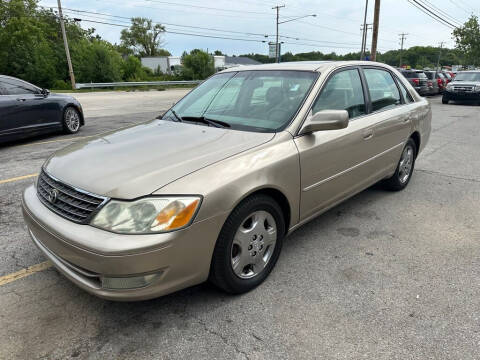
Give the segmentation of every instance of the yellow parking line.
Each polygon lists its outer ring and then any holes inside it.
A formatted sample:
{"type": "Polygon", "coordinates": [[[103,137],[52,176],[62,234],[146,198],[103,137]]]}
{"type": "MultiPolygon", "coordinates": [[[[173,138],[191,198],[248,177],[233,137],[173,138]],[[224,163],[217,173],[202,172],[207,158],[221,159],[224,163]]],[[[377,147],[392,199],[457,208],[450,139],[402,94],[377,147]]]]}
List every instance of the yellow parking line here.
{"type": "Polygon", "coordinates": [[[0,179],[0,184],[17,181],[26,179],[38,176],[38,173],[34,173],[34,174],[25,175],[23,176],[17,177],[1,180],[0,179]]]}
{"type": "Polygon", "coordinates": [[[20,279],[31,275],[38,272],[43,271],[53,266],[53,265],[50,261],[47,261],[40,263],[26,268],[11,274],[10,274],[0,277],[0,286],[4,285],[9,283],[20,279]]]}
{"type": "Polygon", "coordinates": [[[96,133],[95,135],[83,136],[73,137],[47,141],[28,143],[30,144],[26,144],[15,146],[17,147],[21,147],[37,145],[44,144],[59,142],[72,141],[79,139],[87,138],[92,137],[97,135],[96,133]]]}

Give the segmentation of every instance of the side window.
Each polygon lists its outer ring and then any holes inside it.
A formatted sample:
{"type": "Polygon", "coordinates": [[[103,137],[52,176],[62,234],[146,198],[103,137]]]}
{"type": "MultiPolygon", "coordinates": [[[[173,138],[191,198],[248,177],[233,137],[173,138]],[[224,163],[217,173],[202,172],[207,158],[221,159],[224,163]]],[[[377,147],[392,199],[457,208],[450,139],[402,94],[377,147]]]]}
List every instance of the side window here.
{"type": "Polygon", "coordinates": [[[399,91],[390,73],[384,70],[368,68],[363,70],[366,78],[372,103],[372,110],[373,112],[381,110],[381,109],[390,108],[401,104],[401,100],[399,91]]]}
{"type": "Polygon", "coordinates": [[[319,111],[324,110],[347,110],[351,119],[365,114],[365,103],[362,85],[359,73],[357,69],[352,69],[339,72],[332,76],[322,90],[319,97],[316,100],[312,109],[314,114],[319,111]]]}
{"type": "Polygon", "coordinates": [[[406,104],[408,104],[414,102],[413,98],[410,93],[406,88],[404,84],[398,79],[397,80],[398,85],[399,83],[400,90],[402,94],[406,104]]]}
{"type": "Polygon", "coordinates": [[[33,87],[27,83],[25,82],[7,78],[8,79],[2,79],[2,83],[6,92],[6,94],[11,95],[29,94],[33,94],[37,93],[37,90],[33,87]]]}

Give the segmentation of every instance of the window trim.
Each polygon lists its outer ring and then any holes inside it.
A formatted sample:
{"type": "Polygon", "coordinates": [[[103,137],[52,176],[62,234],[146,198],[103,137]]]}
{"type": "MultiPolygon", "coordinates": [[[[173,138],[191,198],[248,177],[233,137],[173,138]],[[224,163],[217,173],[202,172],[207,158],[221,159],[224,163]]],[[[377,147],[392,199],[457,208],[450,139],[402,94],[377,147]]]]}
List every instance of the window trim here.
{"type": "Polygon", "coordinates": [[[407,105],[403,100],[403,96],[400,89],[399,88],[399,84],[397,83],[395,74],[389,69],[372,65],[364,65],[360,67],[363,74],[365,69],[367,69],[382,70],[390,74],[396,86],[400,96],[401,104],[397,105],[393,108],[383,108],[376,111],[371,111],[373,110],[373,106],[370,98],[370,94],[367,81],[365,76],[365,85],[367,89],[369,96],[370,110],[369,114],[375,114],[386,111],[393,110],[400,106],[407,105]]]}
{"type": "Polygon", "coordinates": [[[354,121],[369,115],[369,105],[368,107],[369,99],[368,92],[365,87],[366,83],[360,66],[356,65],[350,65],[337,68],[329,73],[329,74],[321,86],[317,91],[315,97],[309,106],[301,122],[296,130],[294,134],[294,138],[299,137],[306,135],[307,134],[299,134],[313,107],[317,100],[321,95],[326,87],[326,86],[333,76],[342,71],[357,70],[359,74],[361,84],[364,98],[365,109],[365,114],[356,117],[352,119],[349,118],[349,122],[354,121]]]}

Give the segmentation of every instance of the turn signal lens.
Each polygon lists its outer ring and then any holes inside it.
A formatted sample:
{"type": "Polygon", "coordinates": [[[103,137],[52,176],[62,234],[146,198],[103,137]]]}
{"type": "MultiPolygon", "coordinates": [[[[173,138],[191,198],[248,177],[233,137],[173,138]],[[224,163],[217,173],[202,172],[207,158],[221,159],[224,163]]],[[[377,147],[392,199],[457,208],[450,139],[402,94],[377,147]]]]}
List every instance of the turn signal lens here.
{"type": "Polygon", "coordinates": [[[152,225],[152,229],[156,229],[166,231],[177,229],[186,226],[190,221],[194,215],[199,203],[199,199],[195,199],[191,200],[181,199],[183,200],[177,200],[172,202],[163,209],[157,216],[155,221],[152,225]]]}

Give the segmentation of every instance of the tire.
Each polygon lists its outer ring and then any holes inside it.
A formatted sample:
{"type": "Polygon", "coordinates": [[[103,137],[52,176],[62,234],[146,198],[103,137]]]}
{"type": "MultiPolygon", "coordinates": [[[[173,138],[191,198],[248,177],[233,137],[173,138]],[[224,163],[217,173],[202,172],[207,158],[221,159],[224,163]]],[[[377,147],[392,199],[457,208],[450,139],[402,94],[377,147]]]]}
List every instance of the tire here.
{"type": "Polygon", "coordinates": [[[444,97],[442,97],[442,104],[448,104],[449,102],[449,100],[444,97]]]}
{"type": "Polygon", "coordinates": [[[414,170],[415,160],[417,154],[417,150],[416,145],[412,138],[409,138],[404,148],[400,159],[395,172],[393,176],[385,180],[384,184],[387,189],[393,191],[399,191],[404,189],[408,184],[412,176],[414,170]]]}
{"type": "Polygon", "coordinates": [[[258,194],[250,197],[241,202],[232,212],[227,219],[221,231],[214,250],[210,272],[209,281],[226,292],[233,294],[238,294],[250,291],[263,282],[269,275],[276,263],[280,254],[285,233],[285,220],[281,209],[277,202],[269,196],[258,194]]]}
{"type": "Polygon", "coordinates": [[[80,128],[81,124],[81,119],[78,110],[71,106],[69,106],[64,110],[63,117],[63,128],[65,133],[70,134],[74,134],[78,132],[80,128]]]}

